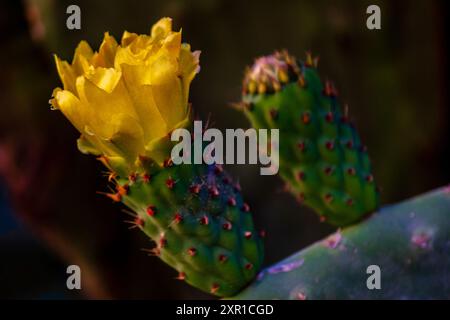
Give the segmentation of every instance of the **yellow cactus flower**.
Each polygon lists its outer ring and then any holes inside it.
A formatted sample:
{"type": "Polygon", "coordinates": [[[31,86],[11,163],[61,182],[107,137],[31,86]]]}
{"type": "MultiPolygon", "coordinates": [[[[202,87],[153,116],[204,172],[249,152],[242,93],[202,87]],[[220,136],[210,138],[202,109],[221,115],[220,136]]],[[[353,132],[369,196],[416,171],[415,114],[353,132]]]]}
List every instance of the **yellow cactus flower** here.
{"type": "Polygon", "coordinates": [[[195,75],[199,70],[199,51],[191,52],[190,46],[181,42],[181,32],[172,32],[172,20],[164,17],[152,27],[150,35],[140,35],[124,31],[120,44],[106,32],[98,52],[94,52],[86,41],[81,41],[77,47],[71,64],[60,59],[55,55],[56,66],[64,88],[56,88],[50,101],[53,108],[61,110],[82,135],[77,144],[82,152],[91,153],[124,162],[131,168],[140,156],[152,157],[155,143],[168,135],[173,129],[186,126],[189,122],[190,116],[188,105],[189,86],[195,75]]]}

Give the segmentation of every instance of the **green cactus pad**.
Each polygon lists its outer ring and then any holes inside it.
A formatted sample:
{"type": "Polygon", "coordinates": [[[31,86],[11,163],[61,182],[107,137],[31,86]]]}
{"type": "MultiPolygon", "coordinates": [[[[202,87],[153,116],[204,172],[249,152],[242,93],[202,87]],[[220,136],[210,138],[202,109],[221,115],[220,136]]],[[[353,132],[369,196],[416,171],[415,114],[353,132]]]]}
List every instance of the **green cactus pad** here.
{"type": "MultiPolygon", "coordinates": [[[[255,230],[249,206],[243,201],[239,187],[219,165],[174,165],[169,161],[164,161],[163,167],[150,159],[141,159],[140,171],[123,177],[113,175],[116,183],[116,192],[108,195],[114,200],[122,202],[136,213],[132,222],[134,227],[139,228],[154,241],[155,245],[149,252],[157,256],[178,271],[177,279],[182,280],[204,291],[220,296],[229,296],[237,293],[255,277],[261,266],[263,257],[263,247],[260,233],[255,230]]],[[[108,158],[102,161],[108,165],[108,158]]]]}
{"type": "Polygon", "coordinates": [[[277,52],[275,54],[257,59],[254,64],[247,72],[244,80],[242,108],[254,127],[258,129],[267,128],[280,130],[280,174],[299,201],[315,209],[321,218],[334,225],[343,226],[356,222],[366,214],[374,211],[378,206],[378,193],[374,181],[366,148],[362,144],[358,134],[353,125],[348,119],[347,112],[342,110],[337,100],[336,88],[328,81],[323,85],[317,72],[315,61],[308,54],[305,62],[298,62],[286,52],[277,52]]]}
{"type": "Polygon", "coordinates": [[[368,220],[337,233],[262,271],[253,284],[233,299],[399,299],[450,299],[450,280],[449,276],[450,264],[450,187],[445,187],[400,203],[383,208],[371,216],[368,220]],[[367,282],[371,274],[367,269],[370,265],[377,265],[380,269],[380,289],[368,289],[367,282]]]}

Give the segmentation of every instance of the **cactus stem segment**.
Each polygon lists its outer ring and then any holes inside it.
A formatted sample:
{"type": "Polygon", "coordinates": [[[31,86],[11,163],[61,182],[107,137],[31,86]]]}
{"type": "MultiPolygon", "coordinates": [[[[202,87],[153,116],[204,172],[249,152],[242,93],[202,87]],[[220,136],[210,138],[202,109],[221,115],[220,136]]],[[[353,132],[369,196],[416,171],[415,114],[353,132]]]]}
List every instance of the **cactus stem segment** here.
{"type": "Polygon", "coordinates": [[[362,143],[354,126],[349,120],[347,105],[341,109],[338,99],[338,90],[331,80],[321,81],[317,70],[316,61],[308,51],[305,61],[299,61],[284,51],[256,59],[253,65],[247,69],[243,83],[243,104],[252,105],[252,110],[242,109],[255,129],[265,129],[278,128],[280,133],[280,145],[279,152],[281,177],[286,181],[289,191],[293,193],[300,202],[315,209],[319,215],[325,218],[327,222],[339,226],[349,225],[363,219],[367,214],[376,210],[379,204],[379,196],[376,190],[366,149],[362,143]],[[264,87],[263,93],[257,87],[264,87]]]}

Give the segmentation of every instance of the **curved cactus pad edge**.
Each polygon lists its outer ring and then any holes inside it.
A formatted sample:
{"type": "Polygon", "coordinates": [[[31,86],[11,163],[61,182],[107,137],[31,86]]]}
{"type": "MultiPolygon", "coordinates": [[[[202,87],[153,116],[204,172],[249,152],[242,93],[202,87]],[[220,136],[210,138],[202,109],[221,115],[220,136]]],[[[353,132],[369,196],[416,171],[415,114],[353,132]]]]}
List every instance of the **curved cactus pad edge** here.
{"type": "Polygon", "coordinates": [[[284,260],[260,272],[254,283],[232,299],[409,299],[450,299],[450,185],[410,199],[400,203],[382,208],[361,224],[339,231],[325,239],[314,244],[284,260]],[[377,265],[380,269],[380,281],[381,289],[368,290],[367,283],[372,273],[367,273],[369,265],[377,265]]]}

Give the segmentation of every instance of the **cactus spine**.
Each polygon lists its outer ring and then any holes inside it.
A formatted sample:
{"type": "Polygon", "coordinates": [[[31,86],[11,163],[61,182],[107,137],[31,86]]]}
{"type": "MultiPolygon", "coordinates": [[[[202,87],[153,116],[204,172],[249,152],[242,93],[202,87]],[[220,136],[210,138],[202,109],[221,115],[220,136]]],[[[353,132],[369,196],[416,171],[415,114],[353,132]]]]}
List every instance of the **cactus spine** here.
{"type": "Polygon", "coordinates": [[[278,128],[280,132],[280,174],[287,183],[289,188],[299,201],[315,209],[323,220],[335,225],[344,226],[360,220],[362,216],[375,210],[378,206],[378,194],[374,181],[366,148],[362,144],[355,128],[348,118],[347,110],[342,110],[337,100],[337,92],[333,84],[328,81],[323,86],[316,69],[317,61],[308,53],[305,62],[299,62],[286,52],[277,52],[272,55],[258,58],[252,67],[247,70],[243,84],[243,110],[255,128],[278,128]]]}

